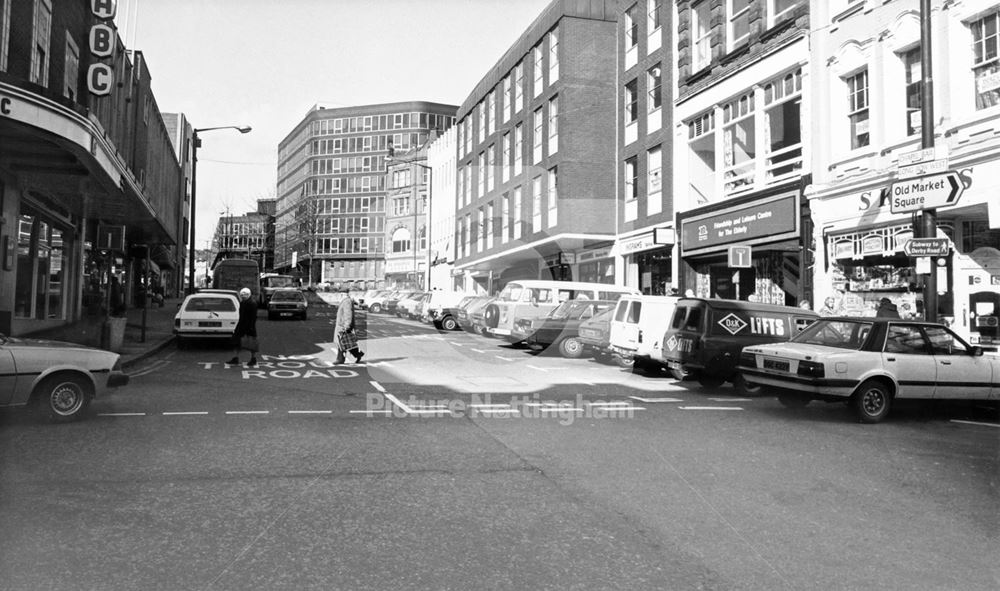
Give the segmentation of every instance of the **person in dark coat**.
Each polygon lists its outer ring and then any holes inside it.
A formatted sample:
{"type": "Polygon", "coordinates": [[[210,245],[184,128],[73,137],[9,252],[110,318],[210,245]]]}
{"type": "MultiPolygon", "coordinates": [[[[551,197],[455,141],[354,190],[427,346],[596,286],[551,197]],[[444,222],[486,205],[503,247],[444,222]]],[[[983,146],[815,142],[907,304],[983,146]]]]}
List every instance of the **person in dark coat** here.
{"type": "Polygon", "coordinates": [[[880,301],[880,304],[876,312],[876,317],[892,318],[899,319],[901,318],[896,305],[888,298],[883,297],[880,301]]]}
{"type": "MultiPolygon", "coordinates": [[[[233,343],[235,354],[233,358],[226,363],[234,366],[240,364],[240,354],[243,348],[242,341],[242,337],[247,336],[257,337],[257,333],[256,329],[257,307],[256,301],[251,296],[251,291],[245,287],[240,290],[239,295],[240,300],[239,309],[239,318],[233,336],[233,343]]],[[[256,357],[256,349],[249,349],[251,354],[248,366],[256,366],[257,362],[256,357]]]]}
{"type": "Polygon", "coordinates": [[[354,301],[346,290],[338,307],[335,325],[335,341],[337,345],[337,356],[336,363],[341,364],[345,362],[345,353],[350,352],[355,358],[355,362],[359,363],[364,353],[359,350],[355,328],[354,301]]]}

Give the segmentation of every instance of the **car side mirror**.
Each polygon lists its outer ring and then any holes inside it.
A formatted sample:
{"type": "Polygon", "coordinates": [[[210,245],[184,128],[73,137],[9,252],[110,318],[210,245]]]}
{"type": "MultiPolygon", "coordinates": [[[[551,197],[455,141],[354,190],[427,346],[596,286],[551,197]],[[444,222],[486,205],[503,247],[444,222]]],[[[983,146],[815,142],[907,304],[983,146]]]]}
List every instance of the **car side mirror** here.
{"type": "Polygon", "coordinates": [[[984,352],[983,348],[980,346],[972,346],[970,350],[970,354],[975,357],[978,357],[983,356],[984,352]]]}

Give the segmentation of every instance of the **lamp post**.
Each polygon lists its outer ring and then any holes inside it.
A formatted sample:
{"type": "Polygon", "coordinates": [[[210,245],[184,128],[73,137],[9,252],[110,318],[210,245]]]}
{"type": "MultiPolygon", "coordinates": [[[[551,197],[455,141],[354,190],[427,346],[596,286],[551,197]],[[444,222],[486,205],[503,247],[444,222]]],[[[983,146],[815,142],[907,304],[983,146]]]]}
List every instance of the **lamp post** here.
{"type": "Polygon", "coordinates": [[[199,133],[216,130],[227,129],[236,129],[242,134],[248,133],[253,129],[249,126],[217,126],[219,127],[197,128],[193,130],[192,139],[192,160],[190,218],[189,225],[190,229],[189,242],[189,294],[196,292],[195,275],[195,267],[196,249],[195,245],[196,197],[197,162],[197,151],[201,144],[199,133]]]}

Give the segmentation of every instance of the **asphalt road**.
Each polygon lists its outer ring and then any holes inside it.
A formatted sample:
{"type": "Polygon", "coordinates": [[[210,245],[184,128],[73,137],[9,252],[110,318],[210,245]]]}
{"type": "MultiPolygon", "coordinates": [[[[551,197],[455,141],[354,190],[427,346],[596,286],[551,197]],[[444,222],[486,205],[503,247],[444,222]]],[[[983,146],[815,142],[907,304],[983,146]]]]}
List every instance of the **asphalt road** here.
{"type": "Polygon", "coordinates": [[[333,365],[331,310],[316,306],[308,321],[259,321],[262,367],[226,367],[231,351],[208,343],[181,351],[169,350],[133,369],[131,385],[95,402],[91,418],[71,425],[46,425],[15,411],[0,417],[0,589],[996,589],[1000,583],[999,429],[995,412],[968,405],[900,408],[882,425],[859,425],[843,406],[817,404],[792,412],[770,398],[739,398],[728,386],[711,391],[586,360],[568,360],[518,349],[466,333],[443,333],[415,322],[374,315],[366,322],[365,365],[333,365]]]}

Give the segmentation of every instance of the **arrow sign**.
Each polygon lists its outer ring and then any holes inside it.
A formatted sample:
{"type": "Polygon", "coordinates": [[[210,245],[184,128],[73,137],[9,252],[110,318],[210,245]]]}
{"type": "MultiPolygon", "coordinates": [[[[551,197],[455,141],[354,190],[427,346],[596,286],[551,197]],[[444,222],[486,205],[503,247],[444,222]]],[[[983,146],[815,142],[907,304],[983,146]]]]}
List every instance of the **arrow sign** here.
{"type": "Polygon", "coordinates": [[[942,173],[937,173],[895,182],[890,186],[890,208],[893,213],[901,213],[918,211],[956,205],[965,187],[956,171],[951,171],[942,173]]]}
{"type": "Polygon", "coordinates": [[[906,255],[912,257],[941,256],[948,256],[950,249],[949,238],[913,238],[905,244],[903,250],[906,255]]]}

